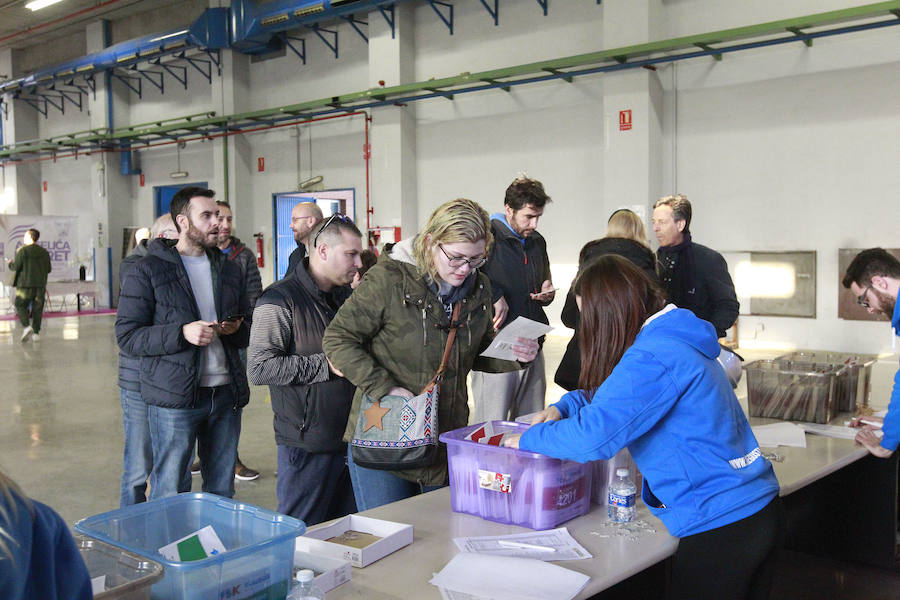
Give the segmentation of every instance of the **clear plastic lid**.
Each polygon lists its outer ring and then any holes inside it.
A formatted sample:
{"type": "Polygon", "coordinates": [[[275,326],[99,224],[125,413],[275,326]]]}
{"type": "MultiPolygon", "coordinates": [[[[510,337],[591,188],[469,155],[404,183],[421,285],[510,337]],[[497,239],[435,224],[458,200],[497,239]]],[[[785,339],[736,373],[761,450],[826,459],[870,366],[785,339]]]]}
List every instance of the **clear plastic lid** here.
{"type": "Polygon", "coordinates": [[[628,468],[618,468],[616,471],[616,475],[619,477],[625,477],[629,476],[630,472],[628,468]]]}
{"type": "Polygon", "coordinates": [[[312,582],[314,578],[314,571],[307,569],[303,569],[298,571],[295,577],[296,581],[301,583],[305,583],[312,582]]]}

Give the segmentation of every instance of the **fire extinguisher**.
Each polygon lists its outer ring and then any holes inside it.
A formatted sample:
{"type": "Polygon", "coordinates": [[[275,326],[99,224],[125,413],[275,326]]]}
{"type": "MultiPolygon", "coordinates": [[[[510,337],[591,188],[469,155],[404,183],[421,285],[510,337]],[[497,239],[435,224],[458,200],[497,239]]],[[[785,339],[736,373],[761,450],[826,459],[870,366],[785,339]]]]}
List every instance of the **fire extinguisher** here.
{"type": "Polygon", "coordinates": [[[264,267],[264,250],[263,233],[257,233],[253,235],[256,239],[256,251],[257,263],[260,268],[264,267]]]}

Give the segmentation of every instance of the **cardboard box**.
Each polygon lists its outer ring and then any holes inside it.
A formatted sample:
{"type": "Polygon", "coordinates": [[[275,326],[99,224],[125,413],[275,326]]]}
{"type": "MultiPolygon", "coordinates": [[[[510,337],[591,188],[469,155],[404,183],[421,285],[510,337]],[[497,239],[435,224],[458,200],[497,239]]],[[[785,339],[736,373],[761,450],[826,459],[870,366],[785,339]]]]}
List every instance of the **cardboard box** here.
{"type": "Polygon", "coordinates": [[[341,584],[350,580],[352,571],[350,563],[344,560],[314,554],[301,550],[295,550],[294,557],[294,569],[309,569],[320,574],[315,576],[314,583],[322,592],[327,592],[341,584]]]}
{"type": "Polygon", "coordinates": [[[306,535],[296,538],[296,549],[317,555],[331,557],[350,562],[355,567],[364,567],[413,542],[413,525],[405,524],[356,515],[348,515],[327,526],[307,531],[306,535]],[[362,548],[357,548],[324,540],[341,535],[349,530],[369,533],[382,538],[362,548]]]}

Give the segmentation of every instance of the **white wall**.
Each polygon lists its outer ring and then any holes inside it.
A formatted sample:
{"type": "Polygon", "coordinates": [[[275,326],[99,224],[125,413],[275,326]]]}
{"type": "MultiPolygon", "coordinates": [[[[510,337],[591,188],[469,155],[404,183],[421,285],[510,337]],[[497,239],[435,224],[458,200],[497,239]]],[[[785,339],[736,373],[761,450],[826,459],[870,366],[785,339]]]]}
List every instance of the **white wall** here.
{"type": "MultiPolygon", "coordinates": [[[[811,49],[799,43],[726,55],[720,63],[704,57],[661,68],[657,75],[664,92],[662,155],[666,158],[660,176],[666,188],[688,194],[696,208],[692,230],[697,241],[720,250],[814,250],[818,252],[817,319],[741,317],[740,328],[743,342],[875,352],[890,349],[887,325],[837,320],[837,250],[842,247],[897,246],[894,229],[900,205],[895,199],[900,125],[897,30],[888,29],[817,40],[811,49]]],[[[615,137],[608,136],[603,92],[613,74],[517,87],[510,94],[499,90],[415,103],[418,214],[420,225],[442,201],[461,195],[477,199],[491,212],[501,209],[503,190],[520,170],[543,181],[553,199],[540,226],[556,266],[574,265],[582,243],[603,235],[610,205],[640,204],[644,199],[603,199],[603,152],[616,152],[615,137]]],[[[551,3],[547,18],[533,0],[504,0],[496,28],[479,1],[457,2],[454,36],[424,3],[415,5],[415,79],[425,80],[602,50],[603,7],[590,0],[551,3]]],[[[295,190],[297,181],[309,175],[308,135],[312,134],[312,173],[324,175],[327,187],[355,187],[360,224],[364,224],[365,178],[362,118],[355,117],[301,127],[301,166],[298,174],[296,142],[288,128],[233,136],[228,145],[251,174],[234,198],[238,235],[247,241],[257,230],[266,233],[267,259],[264,281],[271,281],[272,193],[295,190]],[[266,172],[256,173],[255,160],[265,157],[266,172]]],[[[249,65],[244,97],[234,98],[239,110],[257,110],[358,91],[368,86],[368,48],[349,26],[341,23],[339,60],[312,34],[306,32],[308,65],[292,54],[249,65]]],[[[712,0],[663,0],[664,35],[675,37],[861,5],[863,1],[815,0],[743,3],[712,0]]],[[[200,75],[189,69],[189,94],[168,78],[165,96],[146,84],[142,101],[131,95],[128,119],[135,123],[212,110],[214,93],[200,75]]],[[[172,184],[168,174],[176,168],[174,145],[139,151],[146,186],[129,177],[135,225],[152,221],[152,186],[172,184]]],[[[72,160],[41,164],[50,191],[44,195],[45,212],[66,214],[90,205],[81,188],[87,176],[72,160]]],[[[225,168],[216,162],[211,142],[196,142],[182,150],[182,169],[190,172],[190,181],[223,181],[225,168]]],[[[68,114],[40,124],[42,136],[85,128],[81,116],[68,114]]],[[[558,300],[549,311],[555,316],[563,301],[558,300]]],[[[622,28],[642,26],[624,21],[622,28]]]]}

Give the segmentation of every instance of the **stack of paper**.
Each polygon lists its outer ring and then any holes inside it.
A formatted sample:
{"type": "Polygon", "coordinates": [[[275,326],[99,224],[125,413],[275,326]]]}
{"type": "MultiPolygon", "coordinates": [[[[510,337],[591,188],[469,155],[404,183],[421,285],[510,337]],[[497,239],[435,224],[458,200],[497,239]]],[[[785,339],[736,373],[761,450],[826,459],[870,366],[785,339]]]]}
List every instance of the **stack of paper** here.
{"type": "Polygon", "coordinates": [[[537,531],[526,533],[495,536],[461,537],[453,539],[461,551],[466,552],[538,559],[548,561],[591,559],[591,554],[574,539],[565,527],[552,530],[537,531]]]}
{"type": "Polygon", "coordinates": [[[459,600],[463,598],[489,598],[493,600],[571,600],[581,591],[590,579],[588,576],[565,568],[535,559],[505,557],[486,554],[459,553],[439,573],[435,574],[430,583],[440,588],[444,597],[459,600]]]}
{"type": "Polygon", "coordinates": [[[794,423],[787,422],[777,423],[751,427],[760,447],[791,446],[805,448],[806,444],[805,432],[803,428],[794,423]]]}

